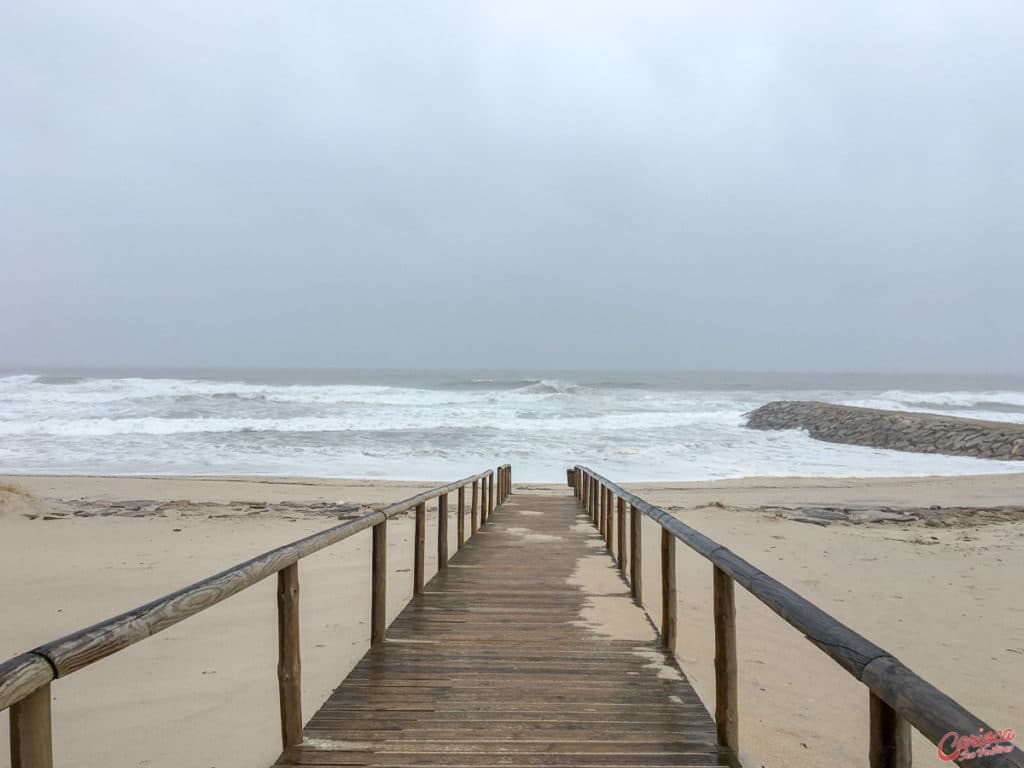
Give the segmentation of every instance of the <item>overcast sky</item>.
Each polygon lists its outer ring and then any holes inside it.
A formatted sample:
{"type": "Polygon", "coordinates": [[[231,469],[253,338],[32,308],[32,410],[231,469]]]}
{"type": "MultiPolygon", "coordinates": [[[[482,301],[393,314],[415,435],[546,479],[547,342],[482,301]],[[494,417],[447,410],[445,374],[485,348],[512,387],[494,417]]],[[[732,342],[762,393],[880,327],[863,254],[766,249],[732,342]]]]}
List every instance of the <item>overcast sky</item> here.
{"type": "Polygon", "coordinates": [[[1024,5],[1019,0],[772,2],[287,2],[47,2],[0,4],[0,365],[442,366],[1024,372],[1024,5]]]}

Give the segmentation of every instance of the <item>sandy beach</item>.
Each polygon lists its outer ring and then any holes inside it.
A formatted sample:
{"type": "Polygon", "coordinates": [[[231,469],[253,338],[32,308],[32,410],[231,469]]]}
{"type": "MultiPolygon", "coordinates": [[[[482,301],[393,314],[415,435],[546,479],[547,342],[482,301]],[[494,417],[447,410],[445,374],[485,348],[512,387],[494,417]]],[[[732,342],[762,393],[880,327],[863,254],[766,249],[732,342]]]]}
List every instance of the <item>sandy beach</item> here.
{"type": "MultiPolygon", "coordinates": [[[[1024,710],[1014,683],[1024,679],[1024,612],[1017,594],[1024,578],[1024,475],[873,479],[750,479],[717,482],[632,484],[630,490],[668,510],[757,565],[897,656],[932,683],[998,728],[1022,726],[1024,710]]],[[[0,657],[5,658],[163,594],[273,547],[337,523],[338,510],[407,497],[435,483],[287,478],[136,478],[0,476],[0,657]]],[[[224,768],[269,764],[278,752],[275,585],[271,579],[193,618],[53,685],[56,761],[84,766],[214,766],[224,768]]],[[[742,755],[746,766],[834,765],[866,762],[867,692],[772,612],[737,589],[742,755]]],[[[369,535],[362,534],[301,562],[304,715],[309,716],[365,650],[368,640],[369,535]]],[[[713,707],[710,564],[680,546],[678,563],[679,629],[677,656],[699,693],[713,707]]],[[[397,613],[411,594],[411,523],[397,520],[389,539],[389,617],[397,613]]],[[[644,528],[645,602],[658,619],[657,530],[649,521],[644,528]]],[[[565,485],[516,485],[520,493],[569,494],[565,485]]],[[[930,746],[919,737],[914,746],[920,764],[938,763],[930,746]]],[[[7,728],[1,728],[0,765],[8,765],[7,728]]],[[[433,572],[431,531],[428,524],[428,574],[433,572]]]]}

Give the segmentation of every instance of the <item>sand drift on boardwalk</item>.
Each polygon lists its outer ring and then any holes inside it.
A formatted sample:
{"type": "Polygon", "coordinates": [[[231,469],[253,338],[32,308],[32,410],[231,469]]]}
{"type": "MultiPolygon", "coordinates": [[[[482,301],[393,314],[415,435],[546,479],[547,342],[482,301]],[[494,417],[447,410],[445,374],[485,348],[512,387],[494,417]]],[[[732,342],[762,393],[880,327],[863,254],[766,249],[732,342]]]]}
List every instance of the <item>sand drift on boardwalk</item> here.
{"type": "Polygon", "coordinates": [[[309,373],[274,372],[270,374],[78,375],[13,374],[0,377],[0,471],[114,474],[258,474],[439,479],[498,460],[516,464],[517,480],[548,481],[559,476],[567,462],[582,461],[601,467],[621,480],[708,479],[756,475],[864,475],[949,474],[1020,471],[1020,464],[943,456],[929,456],[815,442],[799,431],[768,433],[745,429],[744,413],[775,399],[813,399],[857,405],[1024,422],[1024,382],[1000,389],[940,389],[948,382],[936,381],[933,389],[891,387],[892,381],[857,378],[836,383],[766,375],[710,374],[579,373],[542,376],[453,372],[309,373]]]}

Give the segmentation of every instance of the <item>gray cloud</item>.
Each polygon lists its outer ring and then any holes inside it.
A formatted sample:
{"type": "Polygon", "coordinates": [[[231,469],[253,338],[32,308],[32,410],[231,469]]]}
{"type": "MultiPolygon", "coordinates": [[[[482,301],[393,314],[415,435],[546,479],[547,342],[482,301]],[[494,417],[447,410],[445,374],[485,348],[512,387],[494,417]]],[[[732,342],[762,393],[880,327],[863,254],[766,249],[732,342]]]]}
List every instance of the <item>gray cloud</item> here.
{"type": "Polygon", "coordinates": [[[1024,133],[1024,9],[1018,2],[524,3],[117,3],[8,3],[0,11],[0,260],[5,287],[0,309],[0,365],[76,365],[516,366],[1024,372],[1019,296],[1024,285],[1024,170],[1019,140],[1024,133]]]}

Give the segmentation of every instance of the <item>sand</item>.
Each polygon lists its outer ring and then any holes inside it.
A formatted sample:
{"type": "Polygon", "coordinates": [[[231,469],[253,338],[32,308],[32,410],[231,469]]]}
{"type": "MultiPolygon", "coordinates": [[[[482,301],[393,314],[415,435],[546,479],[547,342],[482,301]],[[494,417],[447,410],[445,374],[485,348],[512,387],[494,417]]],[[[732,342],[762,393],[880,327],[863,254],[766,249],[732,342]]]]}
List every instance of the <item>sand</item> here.
{"type": "MultiPolygon", "coordinates": [[[[1024,678],[1024,609],[1018,601],[1024,578],[1024,521],[958,514],[946,520],[821,525],[799,522],[778,511],[829,506],[927,511],[931,507],[1010,507],[1024,503],[1024,474],[962,478],[862,479],[751,479],[711,483],[638,484],[630,489],[667,509],[754,563],[894,654],[995,727],[1024,727],[1019,685],[1024,678]]],[[[329,502],[355,504],[392,501],[412,495],[430,484],[306,479],[0,477],[0,658],[10,656],[172,590],[272,547],[337,523],[335,513],[300,503],[329,502]],[[136,500],[108,516],[78,516],[123,500],[136,500]]],[[[270,764],[279,751],[274,580],[270,580],[52,686],[57,763],[85,766],[249,766],[270,764]]],[[[742,756],[746,766],[837,765],[866,762],[867,692],[859,684],[762,605],[737,588],[742,756]]],[[[304,712],[308,718],[366,649],[368,640],[369,534],[361,534],[301,563],[304,712]]],[[[713,705],[710,564],[680,545],[678,560],[679,629],[678,658],[699,693],[713,705]]],[[[411,595],[411,524],[400,519],[389,534],[389,618],[411,595]]],[[[644,531],[645,603],[659,620],[657,529],[647,520],[644,531]]],[[[644,631],[618,622],[613,607],[596,600],[591,618],[615,632],[644,631]]],[[[581,564],[577,578],[610,578],[597,547],[594,560],[581,564]]],[[[914,747],[921,765],[936,760],[932,747],[918,737],[914,747]]],[[[568,493],[566,486],[522,486],[517,492],[568,493]]],[[[7,766],[6,728],[0,728],[0,766],[7,766]]]]}

